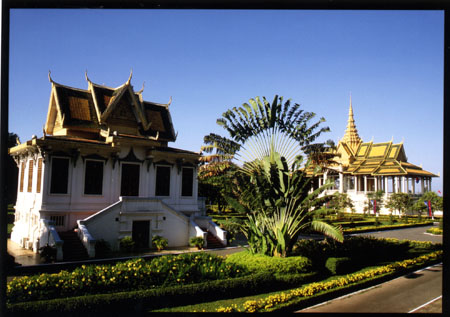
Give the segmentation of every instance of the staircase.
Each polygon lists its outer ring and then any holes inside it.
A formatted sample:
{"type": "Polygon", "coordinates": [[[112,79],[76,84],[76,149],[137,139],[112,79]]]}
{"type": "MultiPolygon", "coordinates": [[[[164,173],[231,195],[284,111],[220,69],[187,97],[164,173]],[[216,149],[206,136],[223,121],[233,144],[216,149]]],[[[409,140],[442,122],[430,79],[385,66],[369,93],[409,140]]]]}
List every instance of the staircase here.
{"type": "MultiPolygon", "coordinates": [[[[224,246],[219,239],[212,234],[213,233],[207,232],[207,244],[206,248],[209,249],[223,248],[224,246]]],[[[204,231],[206,231],[205,229],[204,231]]]]}
{"type": "Polygon", "coordinates": [[[89,259],[88,253],[82,243],[79,239],[77,233],[73,231],[68,231],[64,232],[60,232],[58,233],[60,237],[64,242],[63,247],[63,261],[76,261],[89,259]]]}

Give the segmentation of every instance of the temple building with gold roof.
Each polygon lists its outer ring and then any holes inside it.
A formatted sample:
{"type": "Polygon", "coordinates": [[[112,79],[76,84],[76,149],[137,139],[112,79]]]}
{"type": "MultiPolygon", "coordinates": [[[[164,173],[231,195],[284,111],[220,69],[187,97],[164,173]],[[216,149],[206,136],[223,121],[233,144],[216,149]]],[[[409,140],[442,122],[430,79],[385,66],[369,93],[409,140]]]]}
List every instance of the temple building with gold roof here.
{"type": "Polygon", "coordinates": [[[188,246],[190,237],[199,236],[226,245],[226,233],[205,216],[204,202],[198,198],[197,171],[199,153],[169,147],[168,143],[176,140],[169,108],[171,100],[166,104],[144,101],[142,95],[143,89],[135,92],[131,83],[132,73],[124,84],[116,88],[95,84],[86,76],[88,86],[87,90],[62,85],[53,81],[49,74],[51,90],[47,116],[42,137],[33,136],[31,140],[9,149],[9,153],[15,160],[19,168],[18,194],[15,209],[15,220],[10,239],[23,247],[36,251],[47,244],[57,246],[58,258],[69,260],[78,239],[83,246],[79,252],[91,257],[95,256],[95,241],[105,240],[114,251],[118,249],[122,238],[130,236],[140,248],[150,248],[153,235],[160,235],[167,239],[169,246],[188,246]]]}
{"type": "MultiPolygon", "coordinates": [[[[327,168],[320,176],[318,180],[318,185],[322,185],[331,178],[335,186],[324,193],[331,194],[335,192],[346,193],[352,199],[356,212],[363,212],[368,193],[380,190],[384,191],[385,199],[391,194],[400,192],[418,195],[430,190],[432,178],[438,176],[418,166],[408,162],[403,143],[395,144],[391,141],[381,143],[365,142],[359,137],[354,118],[351,97],[350,102],[347,127],[344,136],[339,142],[335,151],[338,156],[333,160],[337,163],[327,168]]],[[[381,208],[381,213],[388,213],[387,208],[381,208]]]]}

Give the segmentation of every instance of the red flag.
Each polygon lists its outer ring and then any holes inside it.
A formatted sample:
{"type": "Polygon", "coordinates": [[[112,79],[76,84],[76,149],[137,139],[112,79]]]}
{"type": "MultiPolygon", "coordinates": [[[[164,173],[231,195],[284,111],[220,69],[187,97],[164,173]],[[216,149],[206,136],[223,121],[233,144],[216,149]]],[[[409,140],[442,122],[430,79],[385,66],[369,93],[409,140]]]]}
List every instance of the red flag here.
{"type": "Polygon", "coordinates": [[[374,214],[376,214],[376,200],[373,200],[374,208],[374,214]]]}
{"type": "Polygon", "coordinates": [[[428,200],[428,205],[429,217],[432,217],[432,215],[431,202],[432,201],[428,200]]]}

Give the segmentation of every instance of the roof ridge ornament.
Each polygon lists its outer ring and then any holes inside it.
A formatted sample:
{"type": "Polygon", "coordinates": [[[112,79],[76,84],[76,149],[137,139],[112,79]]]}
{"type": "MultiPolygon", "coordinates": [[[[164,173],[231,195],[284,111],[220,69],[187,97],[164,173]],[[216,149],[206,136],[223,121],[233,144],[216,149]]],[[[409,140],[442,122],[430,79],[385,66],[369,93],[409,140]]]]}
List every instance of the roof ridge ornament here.
{"type": "Polygon", "coordinates": [[[88,83],[92,83],[92,82],[89,78],[87,74],[87,68],[85,72],[85,77],[88,82],[88,83]]]}
{"type": "Polygon", "coordinates": [[[172,97],[171,95],[168,103],[167,102],[167,106],[168,108],[171,104],[172,102],[172,97]]]}
{"type": "Polygon", "coordinates": [[[132,76],[133,70],[131,69],[129,77],[126,83],[128,86],[130,84],[132,76]]]}
{"type": "Polygon", "coordinates": [[[49,80],[51,83],[55,83],[51,77],[51,70],[49,70],[48,75],[49,80]]]}
{"type": "Polygon", "coordinates": [[[145,81],[144,81],[142,86],[141,90],[140,90],[137,92],[135,93],[140,94],[143,92],[145,85],[145,81]]]}

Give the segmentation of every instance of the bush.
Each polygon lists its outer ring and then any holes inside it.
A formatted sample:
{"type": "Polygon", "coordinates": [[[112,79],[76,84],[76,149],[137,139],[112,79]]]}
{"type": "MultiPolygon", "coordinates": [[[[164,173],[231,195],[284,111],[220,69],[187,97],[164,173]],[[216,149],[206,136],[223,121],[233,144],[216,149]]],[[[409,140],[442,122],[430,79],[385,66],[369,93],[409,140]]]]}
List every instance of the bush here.
{"type": "Polygon", "coordinates": [[[147,262],[142,259],[136,259],[118,263],[114,265],[83,265],[72,272],[65,271],[55,274],[45,274],[15,278],[7,285],[7,302],[15,302],[37,300],[93,294],[135,290],[153,288],[161,286],[181,285],[202,282],[210,280],[220,280],[247,275],[247,271],[243,267],[225,262],[224,258],[204,253],[185,253],[187,254],[162,256],[147,262]]]}
{"type": "Polygon", "coordinates": [[[135,243],[132,238],[133,237],[128,236],[123,238],[120,241],[120,250],[127,252],[129,252],[133,251],[135,247],[135,243]]]}
{"type": "Polygon", "coordinates": [[[351,272],[354,267],[353,266],[350,258],[346,257],[337,258],[335,257],[331,257],[326,260],[325,266],[329,271],[332,275],[340,275],[346,273],[351,272]]]}
{"type": "Polygon", "coordinates": [[[189,240],[189,244],[194,247],[197,247],[198,249],[202,249],[204,244],[204,239],[201,237],[193,237],[189,240]]]}
{"type": "Polygon", "coordinates": [[[261,272],[284,273],[303,273],[312,271],[312,263],[308,258],[301,256],[296,256],[281,258],[283,257],[275,257],[259,254],[252,254],[248,251],[244,251],[232,254],[227,257],[226,262],[232,264],[244,266],[251,272],[261,272]]]}
{"type": "Polygon", "coordinates": [[[168,246],[168,240],[162,236],[156,235],[152,237],[152,244],[156,247],[159,252],[168,246]]]}
{"type": "Polygon", "coordinates": [[[373,263],[401,258],[405,256],[410,249],[414,247],[410,241],[393,239],[378,239],[373,237],[361,236],[356,236],[352,237],[346,237],[343,243],[328,239],[322,241],[306,240],[300,240],[294,245],[293,254],[304,256],[312,260],[314,267],[319,269],[325,267],[325,263],[328,258],[333,257],[339,258],[344,257],[349,257],[355,265],[360,264],[373,263]]]}

